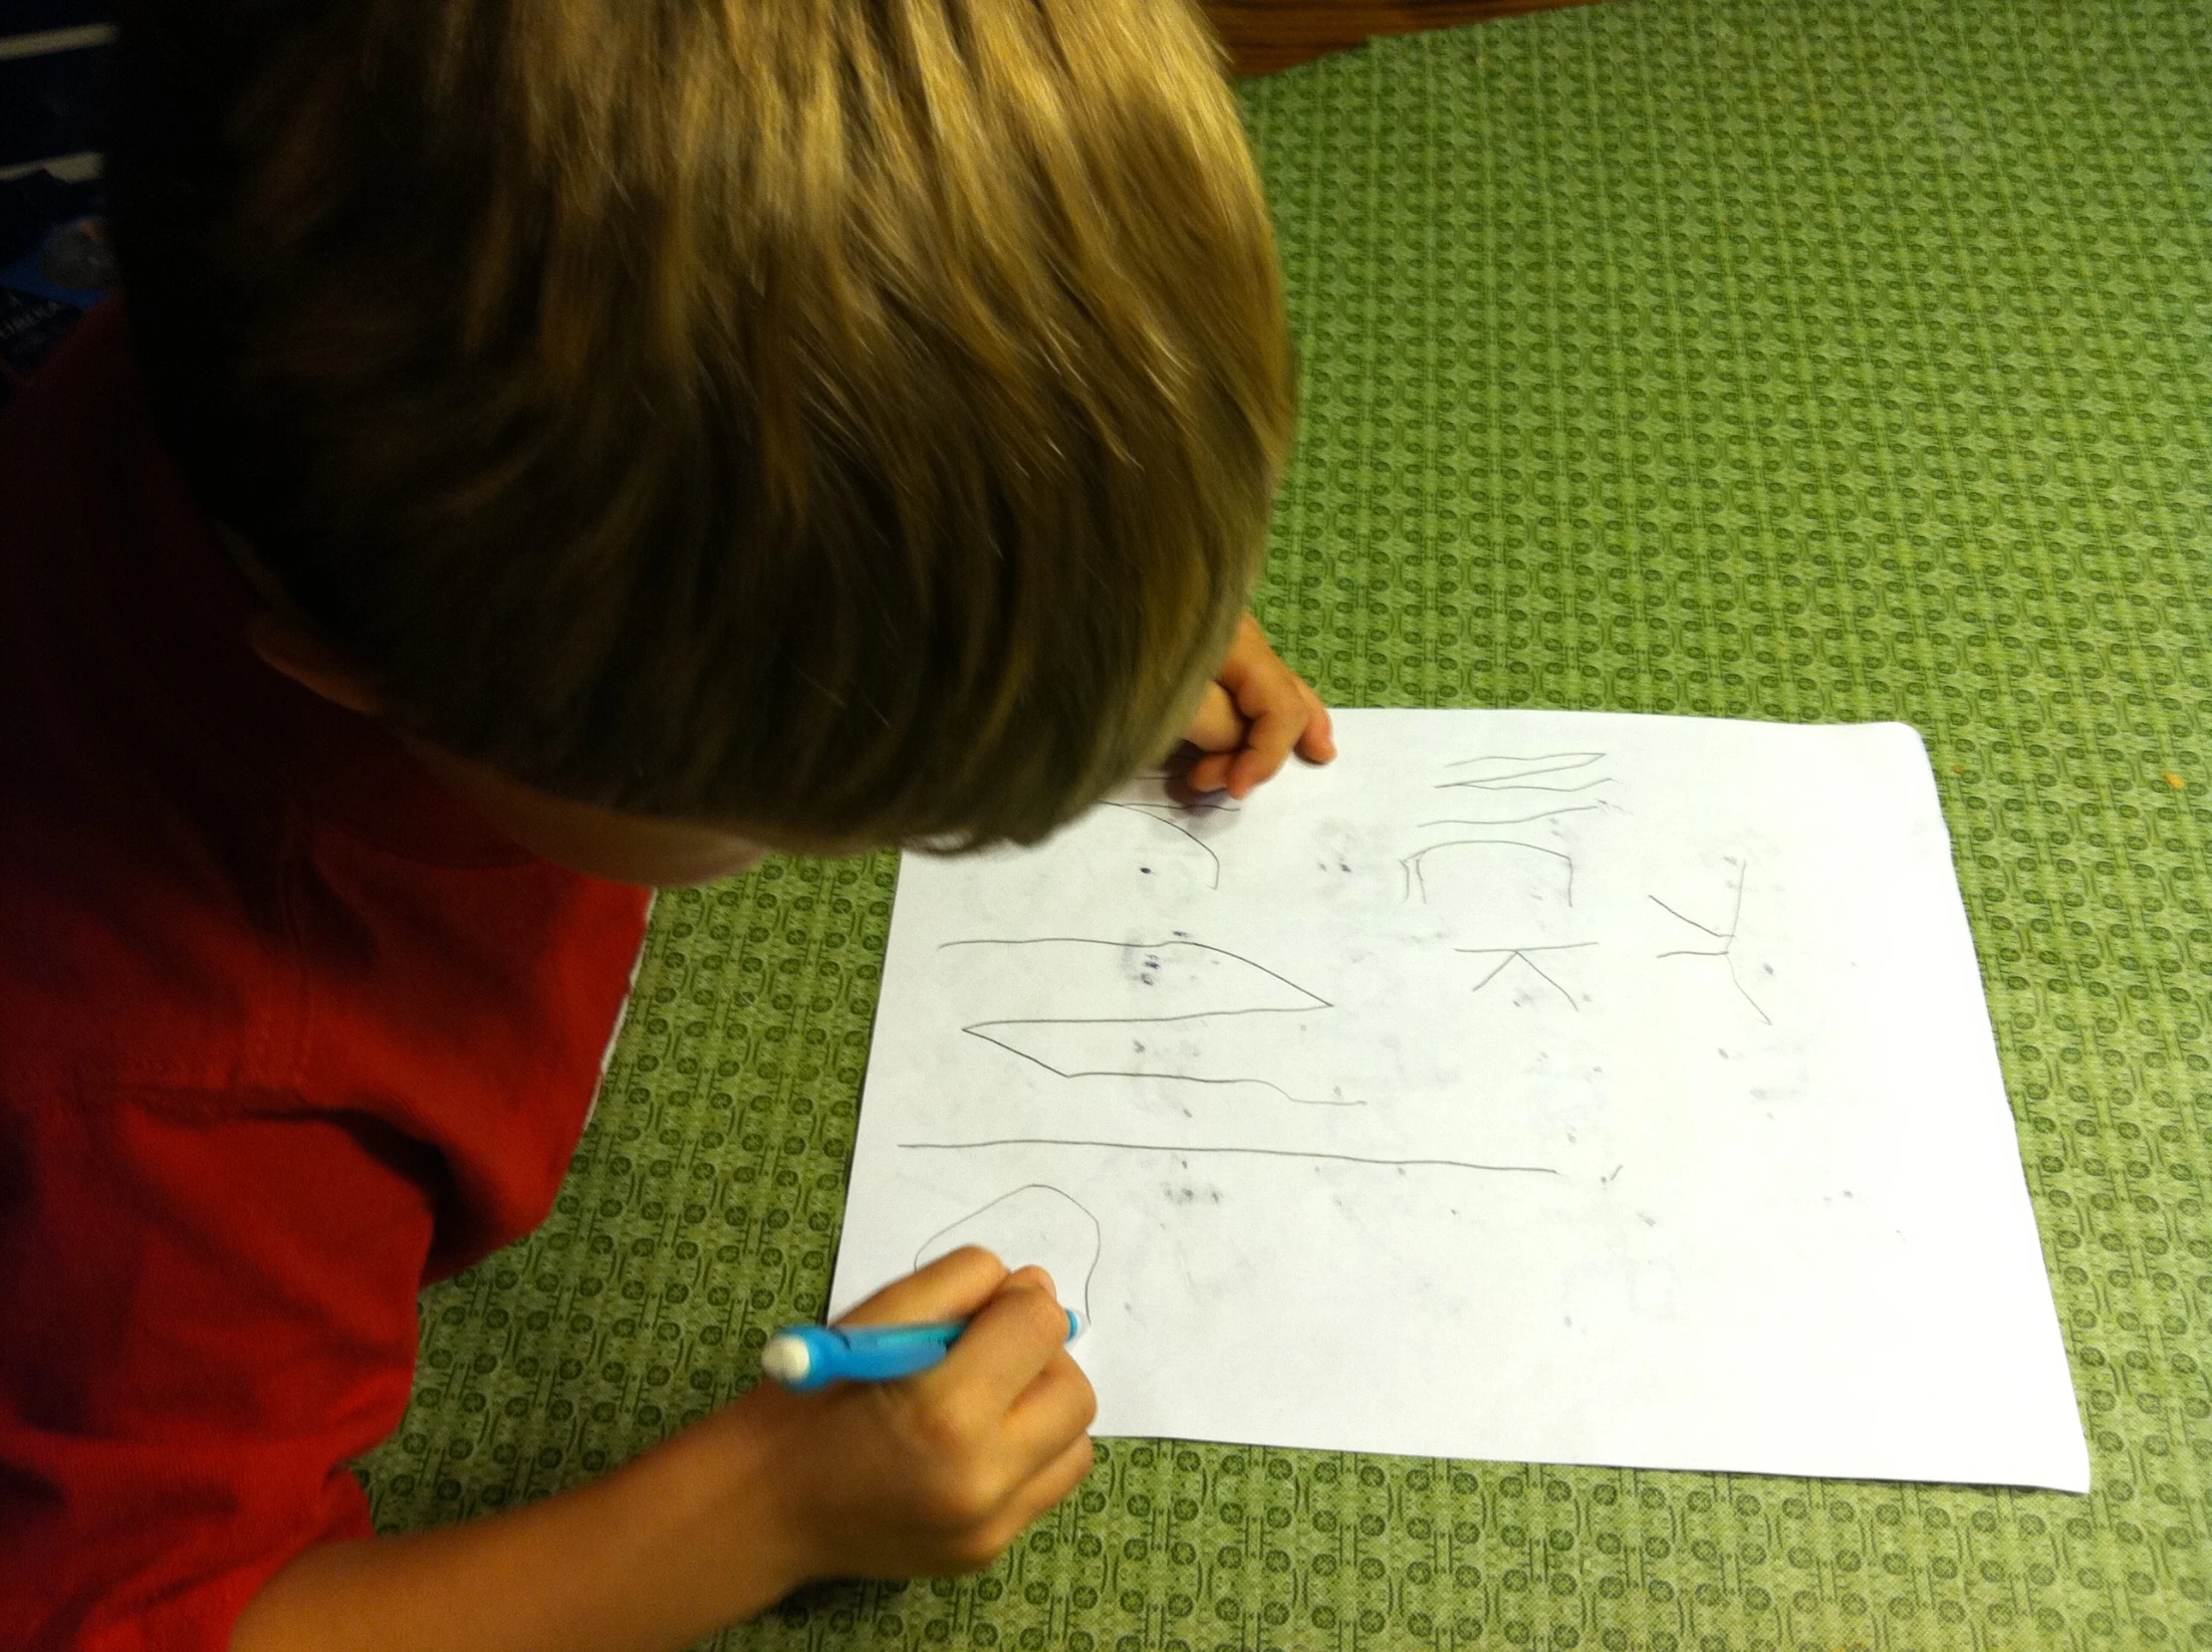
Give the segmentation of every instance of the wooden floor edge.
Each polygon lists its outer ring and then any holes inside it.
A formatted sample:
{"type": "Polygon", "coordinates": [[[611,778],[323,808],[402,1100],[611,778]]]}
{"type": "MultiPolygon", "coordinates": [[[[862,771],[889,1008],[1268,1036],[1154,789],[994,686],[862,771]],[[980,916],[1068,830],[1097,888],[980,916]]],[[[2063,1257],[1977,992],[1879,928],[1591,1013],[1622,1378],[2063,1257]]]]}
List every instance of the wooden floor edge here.
{"type": "Polygon", "coordinates": [[[1590,0],[1206,0],[1205,8],[1230,53],[1235,73],[1241,77],[1267,75],[1335,52],[1362,46],[1370,39],[1456,26],[1594,2],[1590,0]]]}

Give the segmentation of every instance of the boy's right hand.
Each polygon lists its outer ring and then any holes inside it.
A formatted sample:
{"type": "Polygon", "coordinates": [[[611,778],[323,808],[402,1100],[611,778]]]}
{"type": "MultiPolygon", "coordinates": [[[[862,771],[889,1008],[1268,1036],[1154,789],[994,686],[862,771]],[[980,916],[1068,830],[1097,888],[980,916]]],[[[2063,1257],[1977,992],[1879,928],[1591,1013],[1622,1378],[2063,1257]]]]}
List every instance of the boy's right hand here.
{"type": "Polygon", "coordinates": [[[940,1365],[890,1383],[838,1383],[811,1393],[793,1393],[767,1380],[714,1419],[743,1430],[766,1472],[758,1483],[773,1505],[739,1515],[751,1534],[790,1542],[791,1586],[826,1576],[902,1576],[973,1571],[991,1563],[1028,1525],[1070,1495],[1095,1461],[1087,1429],[1097,1409],[1093,1387],[1066,1349],[1067,1319],[1047,1275],[1034,1267],[1011,1273],[988,1252],[968,1247],[882,1290],[840,1321],[853,1324],[972,1320],[940,1365]]]}
{"type": "Polygon", "coordinates": [[[554,1644],[574,1652],[658,1652],[686,1646],[819,1577],[963,1572],[990,1564],[1030,1523],[1070,1493],[1091,1468],[1092,1387],[1063,1346],[1068,1324],[1041,1270],[1010,1273],[989,1253],[968,1248],[882,1291],[848,1317],[853,1322],[972,1320],[939,1366],[890,1384],[839,1384],[801,1395],[769,1382],[604,1478],[498,1516],[402,1535],[327,1542],[305,1550],[272,1578],[238,1620],[230,1652],[529,1652],[554,1644]]]}

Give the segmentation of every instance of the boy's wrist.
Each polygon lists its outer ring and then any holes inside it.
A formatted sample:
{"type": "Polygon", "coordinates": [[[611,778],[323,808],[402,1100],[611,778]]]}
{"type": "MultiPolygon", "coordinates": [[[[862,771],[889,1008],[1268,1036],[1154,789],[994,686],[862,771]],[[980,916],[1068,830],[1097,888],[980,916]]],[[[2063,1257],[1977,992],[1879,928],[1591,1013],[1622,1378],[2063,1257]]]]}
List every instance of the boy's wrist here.
{"type": "Polygon", "coordinates": [[[703,1591],[699,1608],[722,1624],[753,1617],[824,1571],[790,1506],[789,1466],[781,1461],[774,1435],[759,1407],[741,1398],[677,1435],[636,1464],[636,1470],[666,1478],[661,1494],[672,1497],[679,1513],[675,1540],[704,1562],[692,1570],[703,1591]]]}
{"type": "Polygon", "coordinates": [[[759,1614],[823,1569],[803,1532],[792,1529],[774,1431],[740,1401],[601,1479],[509,1513],[434,1531],[323,1545],[306,1551],[267,1585],[241,1616],[231,1643],[234,1652],[313,1645],[333,1648],[519,1649],[557,1645],[592,1652],[630,1652],[687,1646],[733,1622],[759,1614]]]}

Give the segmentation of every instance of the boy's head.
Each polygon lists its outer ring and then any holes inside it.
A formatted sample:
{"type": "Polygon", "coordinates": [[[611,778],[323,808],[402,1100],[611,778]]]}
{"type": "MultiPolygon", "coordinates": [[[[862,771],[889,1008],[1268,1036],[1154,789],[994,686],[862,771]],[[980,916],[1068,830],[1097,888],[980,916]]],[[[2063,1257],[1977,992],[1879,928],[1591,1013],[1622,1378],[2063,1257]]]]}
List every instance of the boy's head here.
{"type": "Polygon", "coordinates": [[[152,3],[125,17],[115,170],[125,284],[157,405],[198,489],[401,733],[529,789],[622,814],[742,825],[777,842],[1035,839],[1168,744],[1244,603],[1294,420],[1289,348],[1266,211],[1210,37],[1182,0],[243,0],[229,9],[152,3]]]}

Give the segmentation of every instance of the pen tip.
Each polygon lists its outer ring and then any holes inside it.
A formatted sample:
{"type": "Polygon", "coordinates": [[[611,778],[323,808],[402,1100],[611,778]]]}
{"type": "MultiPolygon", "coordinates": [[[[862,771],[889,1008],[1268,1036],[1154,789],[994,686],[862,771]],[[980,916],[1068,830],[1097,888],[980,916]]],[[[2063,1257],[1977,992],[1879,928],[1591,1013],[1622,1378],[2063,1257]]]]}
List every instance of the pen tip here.
{"type": "Polygon", "coordinates": [[[763,1374],[780,1383],[788,1386],[803,1382],[810,1373],[812,1362],[810,1351],[802,1338],[786,1334],[779,1334],[770,1338],[762,1350],[761,1363],[763,1374]]]}

